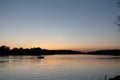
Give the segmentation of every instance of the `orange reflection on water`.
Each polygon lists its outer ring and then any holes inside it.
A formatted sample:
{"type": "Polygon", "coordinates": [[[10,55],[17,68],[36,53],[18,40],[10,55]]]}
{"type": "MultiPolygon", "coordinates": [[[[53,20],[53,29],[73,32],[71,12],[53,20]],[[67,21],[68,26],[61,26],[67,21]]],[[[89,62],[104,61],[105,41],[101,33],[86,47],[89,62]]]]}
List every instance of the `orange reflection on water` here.
{"type": "Polygon", "coordinates": [[[86,55],[48,55],[50,56],[45,56],[45,59],[38,59],[37,56],[12,56],[6,57],[8,60],[4,62],[2,62],[2,66],[0,65],[0,74],[2,74],[1,72],[4,72],[6,79],[6,76],[11,76],[11,77],[11,79],[15,77],[12,77],[13,76],[15,76],[16,79],[31,80],[29,79],[34,80],[37,78],[45,80],[50,80],[48,79],[54,80],[58,79],[65,80],[63,79],[67,80],[71,79],[76,80],[80,80],[78,79],[84,78],[86,78],[82,80],[88,80],[90,79],[88,78],[93,78],[90,80],[97,78],[99,75],[104,76],[106,74],[111,75],[115,74],[119,74],[119,70],[120,64],[119,65],[120,59],[108,59],[112,57],[110,56],[104,56],[86,55]],[[98,75],[97,76],[97,77],[94,76],[98,75]],[[86,79],[87,77],[88,79],[86,79]]]}

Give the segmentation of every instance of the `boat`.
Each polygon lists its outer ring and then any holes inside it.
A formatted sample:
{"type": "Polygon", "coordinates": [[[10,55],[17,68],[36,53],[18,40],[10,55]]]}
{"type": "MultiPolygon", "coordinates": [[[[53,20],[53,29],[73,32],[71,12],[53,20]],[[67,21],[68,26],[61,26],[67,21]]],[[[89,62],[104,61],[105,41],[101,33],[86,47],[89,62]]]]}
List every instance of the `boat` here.
{"type": "Polygon", "coordinates": [[[36,58],[40,59],[44,59],[44,57],[45,56],[41,55],[36,58]]]}

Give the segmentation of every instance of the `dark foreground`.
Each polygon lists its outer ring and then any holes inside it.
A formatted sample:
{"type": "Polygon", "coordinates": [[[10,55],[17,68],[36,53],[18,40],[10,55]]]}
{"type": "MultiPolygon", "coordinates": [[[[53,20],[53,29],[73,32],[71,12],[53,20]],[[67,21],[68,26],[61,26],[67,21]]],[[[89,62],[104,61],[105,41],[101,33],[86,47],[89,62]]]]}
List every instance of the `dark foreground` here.
{"type": "Polygon", "coordinates": [[[120,80],[120,75],[116,76],[113,78],[108,79],[110,80],[120,80]]]}

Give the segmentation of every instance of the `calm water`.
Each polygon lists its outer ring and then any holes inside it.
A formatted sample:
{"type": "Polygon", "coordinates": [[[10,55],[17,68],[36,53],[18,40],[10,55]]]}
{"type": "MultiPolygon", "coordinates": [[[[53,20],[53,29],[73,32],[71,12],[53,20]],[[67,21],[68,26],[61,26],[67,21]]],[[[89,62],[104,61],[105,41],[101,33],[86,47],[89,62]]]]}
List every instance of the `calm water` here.
{"type": "Polygon", "coordinates": [[[104,76],[107,75],[108,77],[112,77],[117,75],[120,74],[120,58],[116,59],[115,58],[117,57],[111,56],[105,56],[87,55],[51,55],[49,56],[45,56],[45,59],[37,59],[37,57],[35,56],[21,56],[23,57],[18,56],[0,57],[0,80],[103,80],[104,76]]]}

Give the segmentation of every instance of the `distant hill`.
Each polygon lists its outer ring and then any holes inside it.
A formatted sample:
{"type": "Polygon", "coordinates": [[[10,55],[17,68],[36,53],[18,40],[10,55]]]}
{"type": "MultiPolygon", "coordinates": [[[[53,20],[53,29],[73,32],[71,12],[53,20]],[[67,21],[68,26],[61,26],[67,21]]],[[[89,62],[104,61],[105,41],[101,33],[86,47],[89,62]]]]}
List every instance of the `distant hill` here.
{"type": "Polygon", "coordinates": [[[116,50],[118,49],[114,50],[100,50],[91,52],[87,52],[87,54],[91,54],[100,55],[120,55],[120,50],[116,50]]]}

